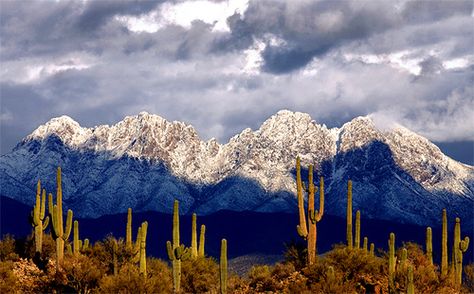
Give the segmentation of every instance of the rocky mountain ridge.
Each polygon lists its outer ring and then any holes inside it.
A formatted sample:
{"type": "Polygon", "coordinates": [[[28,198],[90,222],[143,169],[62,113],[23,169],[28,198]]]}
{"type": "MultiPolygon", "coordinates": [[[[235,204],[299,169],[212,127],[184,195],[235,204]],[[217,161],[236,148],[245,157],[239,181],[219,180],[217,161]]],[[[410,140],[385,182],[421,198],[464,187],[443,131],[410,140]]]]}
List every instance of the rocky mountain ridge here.
{"type": "Polygon", "coordinates": [[[65,201],[81,215],[95,217],[105,214],[121,212],[130,206],[140,210],[169,211],[174,197],[182,201],[183,212],[195,211],[206,214],[222,209],[266,211],[295,211],[295,181],[292,173],[296,156],[301,156],[303,165],[315,164],[317,172],[325,177],[327,197],[327,212],[339,215],[344,214],[346,181],[350,178],[354,181],[354,205],[371,217],[423,224],[434,220],[444,206],[463,218],[472,216],[474,200],[474,168],[447,157],[431,142],[401,126],[393,126],[387,130],[379,128],[371,117],[358,117],[338,128],[330,128],[318,124],[307,114],[283,110],[268,118],[258,130],[246,129],[223,145],[214,140],[202,141],[192,126],[179,122],[170,122],[159,116],[143,112],[135,116],[128,116],[113,126],[103,125],[92,128],[84,128],[67,116],[52,119],[22,140],[12,152],[0,157],[0,177],[3,195],[28,203],[32,202],[35,180],[49,176],[53,188],[54,168],[60,164],[64,171],[65,201]]]}

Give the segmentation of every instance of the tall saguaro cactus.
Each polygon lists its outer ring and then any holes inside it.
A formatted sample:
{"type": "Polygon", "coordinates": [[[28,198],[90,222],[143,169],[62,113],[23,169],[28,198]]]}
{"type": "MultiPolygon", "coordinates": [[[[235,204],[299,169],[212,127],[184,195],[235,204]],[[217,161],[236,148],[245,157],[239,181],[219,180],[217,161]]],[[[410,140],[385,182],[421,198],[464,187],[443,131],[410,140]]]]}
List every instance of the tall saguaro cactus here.
{"type": "Polygon", "coordinates": [[[347,201],[346,222],[346,236],[347,242],[349,249],[352,249],[353,247],[352,225],[352,182],[350,179],[348,182],[347,201]]]}
{"type": "Polygon", "coordinates": [[[393,286],[395,275],[396,260],[395,253],[395,235],[394,233],[390,233],[390,237],[388,242],[389,248],[389,286],[392,287],[394,287],[393,286]]]}
{"type": "Polygon", "coordinates": [[[317,224],[322,218],[324,214],[324,181],[323,177],[320,178],[319,201],[319,211],[316,211],[314,207],[315,197],[315,192],[317,189],[314,184],[313,177],[313,167],[311,164],[309,167],[307,193],[308,191],[308,228],[306,224],[306,218],[304,208],[303,190],[304,190],[303,182],[301,178],[301,169],[300,160],[298,156],[296,165],[297,179],[297,191],[299,214],[300,223],[297,227],[297,231],[300,236],[307,240],[308,264],[314,264],[316,257],[317,229],[317,224]]]}
{"type": "Polygon", "coordinates": [[[34,228],[35,251],[40,253],[42,252],[42,248],[43,232],[47,227],[49,223],[49,216],[45,216],[46,196],[46,192],[44,188],[41,194],[41,183],[39,179],[37,183],[36,201],[33,210],[31,214],[31,223],[34,228]]]}
{"type": "Polygon", "coordinates": [[[130,250],[131,248],[132,250],[132,209],[130,208],[128,208],[127,215],[126,234],[126,248],[130,250]]]}
{"type": "Polygon", "coordinates": [[[191,254],[191,258],[195,260],[198,256],[200,257],[204,257],[205,228],[205,226],[201,224],[201,229],[199,241],[199,245],[198,247],[197,232],[197,215],[193,212],[192,219],[192,223],[191,248],[190,246],[191,254]]]}
{"type": "Polygon", "coordinates": [[[220,264],[219,268],[220,272],[220,293],[222,294],[226,294],[227,290],[227,243],[226,239],[222,239],[221,242],[220,264]]]}
{"type": "Polygon", "coordinates": [[[357,210],[356,213],[355,230],[355,243],[354,241],[355,248],[359,249],[360,247],[360,210],[357,210]]]}
{"type": "Polygon", "coordinates": [[[426,230],[426,251],[427,257],[431,265],[433,265],[433,260],[432,241],[432,231],[431,227],[427,227],[426,230]]]}
{"type": "Polygon", "coordinates": [[[140,243],[140,247],[139,260],[140,258],[139,264],[139,268],[140,274],[144,275],[146,278],[147,274],[146,255],[146,241],[148,224],[146,221],[142,223],[141,228],[140,243]]]}
{"type": "Polygon", "coordinates": [[[179,219],[179,203],[176,199],[174,203],[173,214],[173,230],[172,232],[173,242],[167,241],[167,251],[169,259],[172,263],[173,283],[173,289],[174,293],[180,293],[181,271],[181,261],[189,258],[190,254],[188,248],[185,248],[183,244],[180,244],[179,219]]]}
{"type": "Polygon", "coordinates": [[[80,245],[79,232],[79,224],[77,220],[74,221],[73,241],[73,252],[75,256],[78,256],[80,250],[82,246],[80,245]]]}
{"type": "Polygon", "coordinates": [[[56,243],[57,262],[59,265],[62,261],[64,256],[64,247],[65,241],[67,241],[70,235],[72,227],[72,222],[73,214],[72,210],[68,210],[67,215],[65,228],[63,224],[62,192],[61,169],[62,168],[58,167],[57,172],[57,194],[56,198],[57,204],[53,205],[52,195],[51,192],[48,196],[49,211],[52,216],[53,238],[55,239],[56,243]]]}
{"type": "Polygon", "coordinates": [[[204,257],[205,255],[205,233],[206,229],[205,225],[201,225],[200,236],[199,242],[198,255],[200,257],[204,257]]]}
{"type": "Polygon", "coordinates": [[[461,236],[460,219],[456,218],[455,228],[454,233],[454,242],[453,246],[454,254],[455,276],[455,284],[459,287],[461,286],[462,280],[463,257],[463,253],[467,251],[469,244],[469,237],[465,237],[464,240],[461,240],[461,236]]]}
{"type": "Polygon", "coordinates": [[[191,242],[191,256],[193,259],[197,258],[198,254],[197,234],[197,217],[196,213],[193,213],[192,216],[192,226],[191,233],[192,231],[191,242]]]}
{"type": "Polygon", "coordinates": [[[447,214],[446,209],[442,209],[442,241],[441,248],[442,252],[441,261],[441,275],[442,277],[446,277],[448,273],[448,242],[447,221],[447,214]]]}

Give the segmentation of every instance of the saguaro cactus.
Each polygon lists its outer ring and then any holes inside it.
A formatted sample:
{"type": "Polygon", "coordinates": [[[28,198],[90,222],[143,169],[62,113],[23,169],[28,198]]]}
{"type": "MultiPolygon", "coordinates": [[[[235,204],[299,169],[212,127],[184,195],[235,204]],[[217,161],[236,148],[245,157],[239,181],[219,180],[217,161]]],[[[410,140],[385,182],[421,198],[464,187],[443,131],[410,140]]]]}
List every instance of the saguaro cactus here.
{"type": "Polygon", "coordinates": [[[441,275],[442,277],[446,277],[448,273],[448,242],[447,221],[447,214],[446,209],[442,209],[442,242],[441,247],[442,251],[441,262],[441,275]]]}
{"type": "Polygon", "coordinates": [[[407,290],[407,294],[414,294],[413,271],[413,267],[411,264],[408,269],[408,277],[407,290]]]}
{"type": "Polygon", "coordinates": [[[80,245],[79,232],[79,225],[77,220],[75,220],[74,223],[73,244],[73,254],[77,257],[82,246],[80,245]]]}
{"type": "Polygon", "coordinates": [[[140,246],[140,257],[139,255],[140,260],[139,264],[140,274],[144,275],[146,278],[147,274],[146,255],[146,241],[148,224],[146,221],[142,223],[141,227],[140,246]]]}
{"type": "Polygon", "coordinates": [[[356,213],[355,231],[355,243],[354,241],[355,248],[359,249],[360,247],[360,210],[357,210],[356,213]]]}
{"type": "Polygon", "coordinates": [[[226,239],[222,239],[221,242],[220,264],[219,268],[220,270],[220,292],[221,294],[225,294],[227,291],[227,243],[226,239]]]}
{"type": "Polygon", "coordinates": [[[61,169],[62,168],[58,167],[57,172],[57,204],[53,205],[52,195],[51,192],[48,196],[48,201],[49,211],[52,217],[53,237],[56,241],[57,263],[59,264],[62,262],[64,254],[64,247],[65,241],[67,241],[71,232],[72,226],[72,222],[73,214],[72,210],[68,210],[67,214],[66,223],[66,227],[63,226],[62,192],[61,169]]]}
{"type": "Polygon", "coordinates": [[[389,286],[392,287],[393,287],[393,285],[395,274],[396,259],[395,256],[395,235],[394,233],[390,233],[390,237],[388,242],[389,248],[389,286]]]}
{"type": "Polygon", "coordinates": [[[346,222],[346,236],[347,242],[349,249],[352,249],[353,247],[352,225],[352,181],[350,180],[349,179],[348,184],[347,201],[346,222]]]}
{"type": "Polygon", "coordinates": [[[172,263],[173,283],[173,289],[174,293],[180,293],[181,269],[181,261],[189,258],[190,254],[188,248],[185,248],[184,245],[180,244],[179,219],[179,203],[176,199],[174,203],[173,216],[173,230],[172,234],[173,238],[173,242],[167,241],[167,251],[169,259],[172,263]]]}
{"type": "Polygon", "coordinates": [[[46,192],[43,188],[42,195],[41,194],[41,183],[39,179],[37,183],[36,202],[31,213],[31,223],[34,228],[35,251],[40,253],[42,252],[42,248],[43,232],[47,227],[49,223],[49,216],[45,216],[46,196],[46,192]]]}
{"type": "Polygon", "coordinates": [[[299,215],[300,223],[297,227],[297,231],[300,236],[307,240],[308,264],[314,264],[316,257],[317,229],[317,224],[322,218],[324,214],[324,181],[323,177],[320,178],[319,201],[319,211],[315,211],[314,204],[315,200],[314,194],[317,189],[314,184],[313,179],[313,166],[309,165],[308,182],[308,186],[307,190],[308,194],[308,227],[306,227],[306,218],[304,210],[304,205],[303,192],[304,188],[301,176],[301,171],[300,160],[298,156],[296,165],[297,173],[297,192],[299,211],[299,215]]]}
{"type": "Polygon", "coordinates": [[[205,233],[206,229],[205,225],[201,225],[200,236],[199,242],[198,255],[200,257],[204,257],[205,255],[205,233]]]}
{"type": "Polygon", "coordinates": [[[366,252],[368,252],[368,237],[364,237],[363,246],[363,250],[366,252]]]}
{"type": "Polygon", "coordinates": [[[191,255],[193,259],[197,258],[198,254],[197,241],[197,217],[196,213],[193,213],[192,216],[192,226],[191,233],[192,231],[191,242],[191,255]]]}
{"type": "Polygon", "coordinates": [[[375,255],[375,247],[374,243],[371,243],[370,246],[369,254],[373,256],[375,255]]]}
{"type": "Polygon", "coordinates": [[[130,250],[132,247],[132,209],[130,208],[128,208],[127,215],[126,234],[126,248],[130,250]]]}
{"type": "Polygon", "coordinates": [[[427,257],[431,265],[433,265],[432,245],[432,231],[431,227],[427,227],[426,230],[426,251],[427,257]]]}
{"type": "Polygon", "coordinates": [[[460,219],[456,218],[455,228],[454,233],[454,244],[453,246],[454,250],[455,278],[455,284],[459,287],[461,286],[462,282],[463,255],[463,253],[467,251],[469,244],[469,237],[465,237],[464,240],[461,240],[461,236],[460,219]]]}

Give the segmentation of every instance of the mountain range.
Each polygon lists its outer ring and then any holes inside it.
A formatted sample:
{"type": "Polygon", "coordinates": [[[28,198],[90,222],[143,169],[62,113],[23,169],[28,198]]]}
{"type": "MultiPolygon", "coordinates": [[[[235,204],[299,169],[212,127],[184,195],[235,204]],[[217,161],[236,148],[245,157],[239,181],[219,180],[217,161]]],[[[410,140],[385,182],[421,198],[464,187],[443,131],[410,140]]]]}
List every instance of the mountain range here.
{"type": "Polygon", "coordinates": [[[329,128],[314,121],[308,114],[283,110],[268,118],[257,130],[246,129],[222,145],[214,139],[203,141],[192,126],[143,112],[135,116],[128,116],[112,126],[104,125],[88,128],[82,127],[70,117],[64,116],[52,119],[29,134],[10,153],[0,156],[0,195],[33,205],[37,179],[41,179],[48,192],[55,192],[55,173],[58,166],[62,168],[64,203],[79,217],[98,217],[109,214],[124,213],[130,206],[136,211],[172,212],[173,199],[179,199],[181,213],[209,214],[221,210],[268,212],[296,212],[295,158],[299,156],[304,167],[314,163],[317,176],[324,176],[326,197],[325,213],[339,216],[345,215],[347,179],[353,180],[353,206],[367,218],[425,225],[438,225],[441,220],[441,209],[446,208],[450,217],[460,216],[465,224],[472,226],[474,221],[474,167],[456,161],[443,154],[438,147],[425,138],[399,125],[381,127],[369,116],[356,118],[338,128],[329,128]]]}

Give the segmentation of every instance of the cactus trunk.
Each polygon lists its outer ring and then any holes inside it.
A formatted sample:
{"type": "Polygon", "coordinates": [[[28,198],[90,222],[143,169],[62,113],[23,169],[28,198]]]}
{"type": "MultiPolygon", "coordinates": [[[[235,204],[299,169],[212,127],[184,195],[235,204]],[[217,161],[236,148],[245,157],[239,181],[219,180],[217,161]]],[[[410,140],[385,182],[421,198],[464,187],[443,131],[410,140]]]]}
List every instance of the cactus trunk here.
{"type": "Polygon", "coordinates": [[[127,215],[126,234],[126,247],[127,249],[131,249],[132,247],[132,209],[130,208],[128,208],[127,215]]]}
{"type": "Polygon", "coordinates": [[[78,222],[76,219],[74,222],[73,245],[73,252],[75,256],[78,256],[80,248],[79,241],[79,233],[78,222]]]}
{"type": "Polygon", "coordinates": [[[454,242],[453,246],[454,254],[455,278],[455,284],[458,288],[462,285],[463,257],[463,253],[467,251],[469,243],[469,237],[465,237],[464,240],[461,240],[461,236],[460,219],[456,218],[455,228],[454,233],[454,242]]]}
{"type": "Polygon", "coordinates": [[[442,214],[442,243],[441,247],[442,251],[441,262],[441,275],[443,278],[447,276],[448,272],[448,242],[447,221],[447,214],[446,209],[443,209],[442,214]]]}
{"type": "Polygon", "coordinates": [[[140,261],[139,265],[140,269],[140,274],[141,274],[145,277],[147,277],[147,273],[146,256],[146,241],[148,224],[146,221],[142,223],[141,229],[140,248],[140,261]]]}
{"type": "Polygon", "coordinates": [[[204,257],[205,255],[205,232],[206,228],[205,225],[201,225],[201,227],[200,234],[198,255],[201,257],[204,257]]]}
{"type": "Polygon", "coordinates": [[[35,252],[41,253],[42,251],[43,235],[43,231],[47,228],[49,221],[49,216],[45,216],[46,196],[46,192],[44,188],[41,194],[41,183],[38,179],[37,185],[36,200],[35,205],[31,214],[31,223],[34,228],[35,252]]]}
{"type": "Polygon", "coordinates": [[[304,207],[303,191],[304,189],[301,177],[301,171],[300,160],[298,157],[296,165],[297,167],[297,190],[298,204],[300,223],[297,227],[297,233],[307,241],[308,264],[313,264],[316,259],[317,228],[317,223],[322,219],[324,212],[324,181],[323,177],[320,178],[319,211],[316,211],[314,207],[315,201],[315,191],[317,190],[314,184],[313,177],[313,166],[309,165],[308,183],[308,187],[306,191],[308,192],[308,207],[307,211],[308,217],[308,228],[306,224],[306,217],[304,207]]]}
{"type": "Polygon", "coordinates": [[[360,210],[357,210],[356,213],[355,231],[355,240],[354,244],[355,248],[359,249],[360,247],[360,210]]]}
{"type": "Polygon", "coordinates": [[[389,288],[393,290],[390,292],[393,292],[394,281],[395,275],[395,268],[396,264],[395,253],[395,235],[394,233],[390,233],[390,238],[388,243],[389,247],[389,288]]]}
{"type": "Polygon", "coordinates": [[[409,266],[408,271],[408,277],[407,290],[407,294],[414,294],[415,292],[414,293],[413,272],[413,266],[409,266]]]}
{"type": "Polygon", "coordinates": [[[427,257],[431,265],[433,265],[432,245],[432,231],[431,227],[427,227],[426,230],[426,251],[427,257]]]}
{"type": "Polygon", "coordinates": [[[197,237],[197,217],[195,213],[193,213],[192,218],[192,226],[191,233],[192,231],[191,240],[191,255],[193,259],[197,258],[198,254],[197,237]]]}
{"type": "Polygon", "coordinates": [[[363,246],[363,250],[366,252],[368,252],[368,238],[366,237],[364,237],[363,246]]]}
{"type": "Polygon", "coordinates": [[[348,184],[347,201],[346,222],[346,234],[347,244],[350,250],[351,249],[353,248],[352,223],[352,181],[350,180],[349,179],[348,184]]]}
{"type": "Polygon", "coordinates": [[[221,242],[220,267],[219,265],[220,273],[220,293],[222,294],[226,294],[227,292],[227,243],[226,239],[222,239],[221,242]]]}

